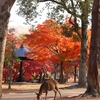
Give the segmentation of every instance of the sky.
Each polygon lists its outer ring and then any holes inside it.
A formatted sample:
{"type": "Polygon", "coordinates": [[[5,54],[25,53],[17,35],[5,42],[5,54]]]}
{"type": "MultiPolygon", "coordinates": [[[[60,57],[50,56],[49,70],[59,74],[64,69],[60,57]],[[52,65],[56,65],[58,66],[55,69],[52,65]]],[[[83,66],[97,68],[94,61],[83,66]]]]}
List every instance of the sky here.
{"type": "MultiPolygon", "coordinates": [[[[16,12],[18,8],[19,7],[15,4],[17,3],[15,2],[12,8],[10,13],[11,13],[10,19],[9,22],[9,26],[14,26],[12,25],[17,26],[28,26],[23,23],[25,23],[25,19],[22,17],[16,14],[16,12]]],[[[45,12],[46,14],[45,10],[44,13],[42,15],[42,19],[39,19],[38,17],[38,22],[41,23],[46,20],[45,12]]],[[[41,9],[43,7],[44,3],[41,3],[40,8],[41,9]]],[[[16,1],[17,1],[18,0],[16,0],[16,1]]]]}
{"type": "MultiPolygon", "coordinates": [[[[13,27],[14,28],[14,27],[18,29],[18,31],[22,31],[21,34],[22,32],[26,32],[27,30],[29,30],[30,27],[29,25],[25,25],[24,23],[25,23],[25,19],[22,17],[16,14],[16,12],[18,8],[18,6],[16,5],[16,2],[14,4],[12,8],[10,13],[11,13],[10,20],[9,20],[9,24],[8,25],[9,27],[13,27]]],[[[42,13],[42,19],[40,19],[38,18],[38,21],[40,25],[43,22],[46,20],[46,15],[45,15],[46,12],[42,13]]],[[[44,5],[43,5],[44,3],[41,3],[40,7],[43,7],[44,5]]],[[[40,9],[42,9],[40,8],[40,9]]],[[[17,1],[17,0],[16,0],[17,1]]]]}
{"type": "Polygon", "coordinates": [[[25,21],[23,17],[22,19],[22,17],[17,15],[16,12],[18,8],[19,7],[15,4],[17,3],[15,2],[12,8],[10,13],[11,15],[10,14],[9,26],[15,25],[16,26],[21,25],[25,25],[23,24],[25,21]]]}
{"type": "Polygon", "coordinates": [[[25,21],[23,17],[22,19],[22,17],[17,15],[16,12],[16,11],[18,8],[18,6],[16,6],[16,2],[15,2],[12,8],[10,13],[10,17],[8,26],[8,30],[10,28],[15,28],[17,30],[17,34],[26,33],[28,33],[28,31],[30,27],[27,25],[23,24],[25,21]]]}
{"type": "MultiPolygon", "coordinates": [[[[20,32],[22,33],[23,31],[24,33],[29,30],[30,26],[25,24],[23,23],[25,23],[25,19],[22,17],[16,14],[16,12],[18,8],[19,7],[15,4],[17,3],[15,2],[11,10],[10,15],[11,13],[9,22],[8,27],[11,28],[15,28],[20,32]]],[[[42,18],[43,19],[39,19],[38,17],[38,23],[36,25],[39,23],[40,23],[40,24],[46,20],[46,18],[45,14],[41,14],[43,15],[42,18]]],[[[42,8],[43,4],[43,2],[41,5],[42,8]]],[[[44,13],[46,13],[45,11],[44,13]]],[[[16,1],[17,1],[18,0],[16,0],[16,1]]]]}

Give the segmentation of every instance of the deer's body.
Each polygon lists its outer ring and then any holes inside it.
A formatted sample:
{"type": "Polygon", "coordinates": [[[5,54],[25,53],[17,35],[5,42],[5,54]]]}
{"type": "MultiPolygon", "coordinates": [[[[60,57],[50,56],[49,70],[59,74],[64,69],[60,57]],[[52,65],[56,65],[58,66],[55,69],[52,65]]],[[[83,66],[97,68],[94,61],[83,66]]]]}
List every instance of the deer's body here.
{"type": "Polygon", "coordinates": [[[61,94],[57,86],[58,82],[57,81],[53,79],[50,79],[48,80],[41,84],[43,85],[40,86],[39,93],[37,93],[37,100],[40,100],[40,96],[41,98],[42,93],[46,93],[45,100],[46,100],[48,91],[49,91],[53,90],[55,93],[55,95],[54,100],[56,99],[56,97],[57,91],[60,95],[61,98],[61,94]]]}

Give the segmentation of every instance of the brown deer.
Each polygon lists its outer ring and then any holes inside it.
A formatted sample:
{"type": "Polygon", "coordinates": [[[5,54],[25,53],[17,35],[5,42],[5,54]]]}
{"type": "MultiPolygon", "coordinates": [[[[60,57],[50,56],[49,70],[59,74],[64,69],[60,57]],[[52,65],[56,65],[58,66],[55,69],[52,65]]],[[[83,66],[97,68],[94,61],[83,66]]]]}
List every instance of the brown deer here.
{"type": "Polygon", "coordinates": [[[56,100],[57,91],[60,95],[61,100],[62,100],[60,91],[59,90],[57,86],[58,82],[57,81],[53,79],[50,79],[42,83],[41,87],[40,85],[39,93],[36,93],[37,97],[37,100],[40,100],[42,93],[46,93],[45,98],[45,100],[46,100],[48,91],[49,91],[53,90],[55,93],[54,100],[56,100]]]}

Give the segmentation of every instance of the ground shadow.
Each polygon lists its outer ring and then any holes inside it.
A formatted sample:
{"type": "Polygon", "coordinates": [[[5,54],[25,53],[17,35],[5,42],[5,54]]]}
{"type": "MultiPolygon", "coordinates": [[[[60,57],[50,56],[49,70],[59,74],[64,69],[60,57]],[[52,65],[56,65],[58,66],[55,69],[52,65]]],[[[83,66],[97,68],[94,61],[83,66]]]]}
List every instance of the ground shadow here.
{"type": "Polygon", "coordinates": [[[81,88],[77,85],[73,85],[69,86],[60,88],[58,89],[74,89],[81,88]]]}

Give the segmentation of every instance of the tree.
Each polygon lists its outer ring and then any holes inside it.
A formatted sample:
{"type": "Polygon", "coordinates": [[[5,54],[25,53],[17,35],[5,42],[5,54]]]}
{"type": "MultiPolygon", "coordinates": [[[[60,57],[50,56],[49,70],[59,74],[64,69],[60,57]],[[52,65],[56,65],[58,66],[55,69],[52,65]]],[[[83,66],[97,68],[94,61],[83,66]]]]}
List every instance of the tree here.
{"type": "Polygon", "coordinates": [[[60,62],[60,77],[61,75],[60,80],[61,78],[60,82],[63,83],[64,83],[64,68],[63,66],[64,62],[70,59],[72,59],[78,56],[79,56],[80,44],[80,42],[78,41],[74,41],[74,39],[72,37],[68,38],[64,36],[60,33],[62,33],[61,27],[60,29],[59,24],[55,23],[55,21],[50,20],[46,20],[42,25],[38,25],[35,30],[32,31],[31,34],[29,34],[25,35],[26,41],[23,43],[26,43],[29,47],[31,52],[26,54],[28,55],[27,56],[32,59],[36,60],[40,61],[39,60],[43,61],[47,60],[51,60],[53,62],[60,62]],[[31,40],[27,42],[28,39],[29,39],[31,40]]]}
{"type": "Polygon", "coordinates": [[[19,41],[18,37],[14,36],[16,35],[12,33],[8,33],[7,36],[7,38],[5,39],[7,39],[5,52],[5,56],[4,65],[7,66],[8,66],[9,72],[8,78],[9,76],[8,84],[8,86],[9,84],[8,89],[11,89],[12,75],[12,73],[15,61],[16,59],[16,62],[19,61],[18,57],[16,56],[14,51],[16,48],[16,46],[20,44],[20,39],[19,41]]]}
{"type": "Polygon", "coordinates": [[[46,11],[49,13],[47,13],[50,19],[51,18],[58,20],[61,23],[63,21],[63,17],[64,17],[62,13],[65,13],[65,11],[71,15],[70,19],[74,18],[74,23],[69,20],[69,21],[73,26],[74,31],[77,33],[81,40],[81,42],[80,63],[79,84],[80,87],[85,87],[86,85],[86,67],[87,51],[87,35],[88,19],[89,13],[91,12],[92,2],[94,0],[66,0],[68,1],[64,0],[37,0],[38,1],[42,1],[43,4],[43,1],[45,1],[46,6],[42,9],[40,9],[40,13],[37,9],[39,5],[38,6],[37,2],[33,2],[32,0],[28,1],[22,0],[23,1],[18,1],[19,5],[20,3],[20,8],[18,9],[20,9],[18,13],[19,14],[23,16],[25,16],[26,20],[28,23],[33,22],[31,21],[37,17],[35,16],[39,16],[41,11],[44,10],[46,9],[44,8],[49,8],[50,10],[46,11]],[[79,28],[80,30],[80,25],[82,28],[82,33],[80,33],[79,28]],[[81,22],[81,26],[80,24],[81,22]]]}
{"type": "Polygon", "coordinates": [[[0,6],[0,100],[2,100],[2,72],[4,61],[4,55],[5,51],[6,39],[7,32],[9,19],[10,15],[10,11],[15,1],[16,0],[9,0],[11,1],[5,0],[1,0],[0,3],[1,1],[0,6]]]}
{"type": "Polygon", "coordinates": [[[100,9],[99,11],[100,7],[100,1],[98,0],[94,0],[92,11],[92,32],[91,36],[90,49],[89,59],[88,70],[88,84],[87,89],[84,95],[84,96],[91,95],[95,97],[100,96],[100,9]]]}
{"type": "MultiPolygon", "coordinates": [[[[25,78],[26,81],[30,81],[33,80],[32,78],[34,78],[34,72],[35,74],[38,74],[38,73],[44,73],[46,71],[52,72],[54,69],[53,63],[51,61],[39,62],[39,61],[35,61],[35,60],[26,60],[23,62],[23,76],[25,78]],[[33,77],[32,77],[33,76],[33,77]]],[[[42,81],[42,80],[40,79],[42,81]]],[[[42,77],[41,77],[42,78],[42,77]]]]}

